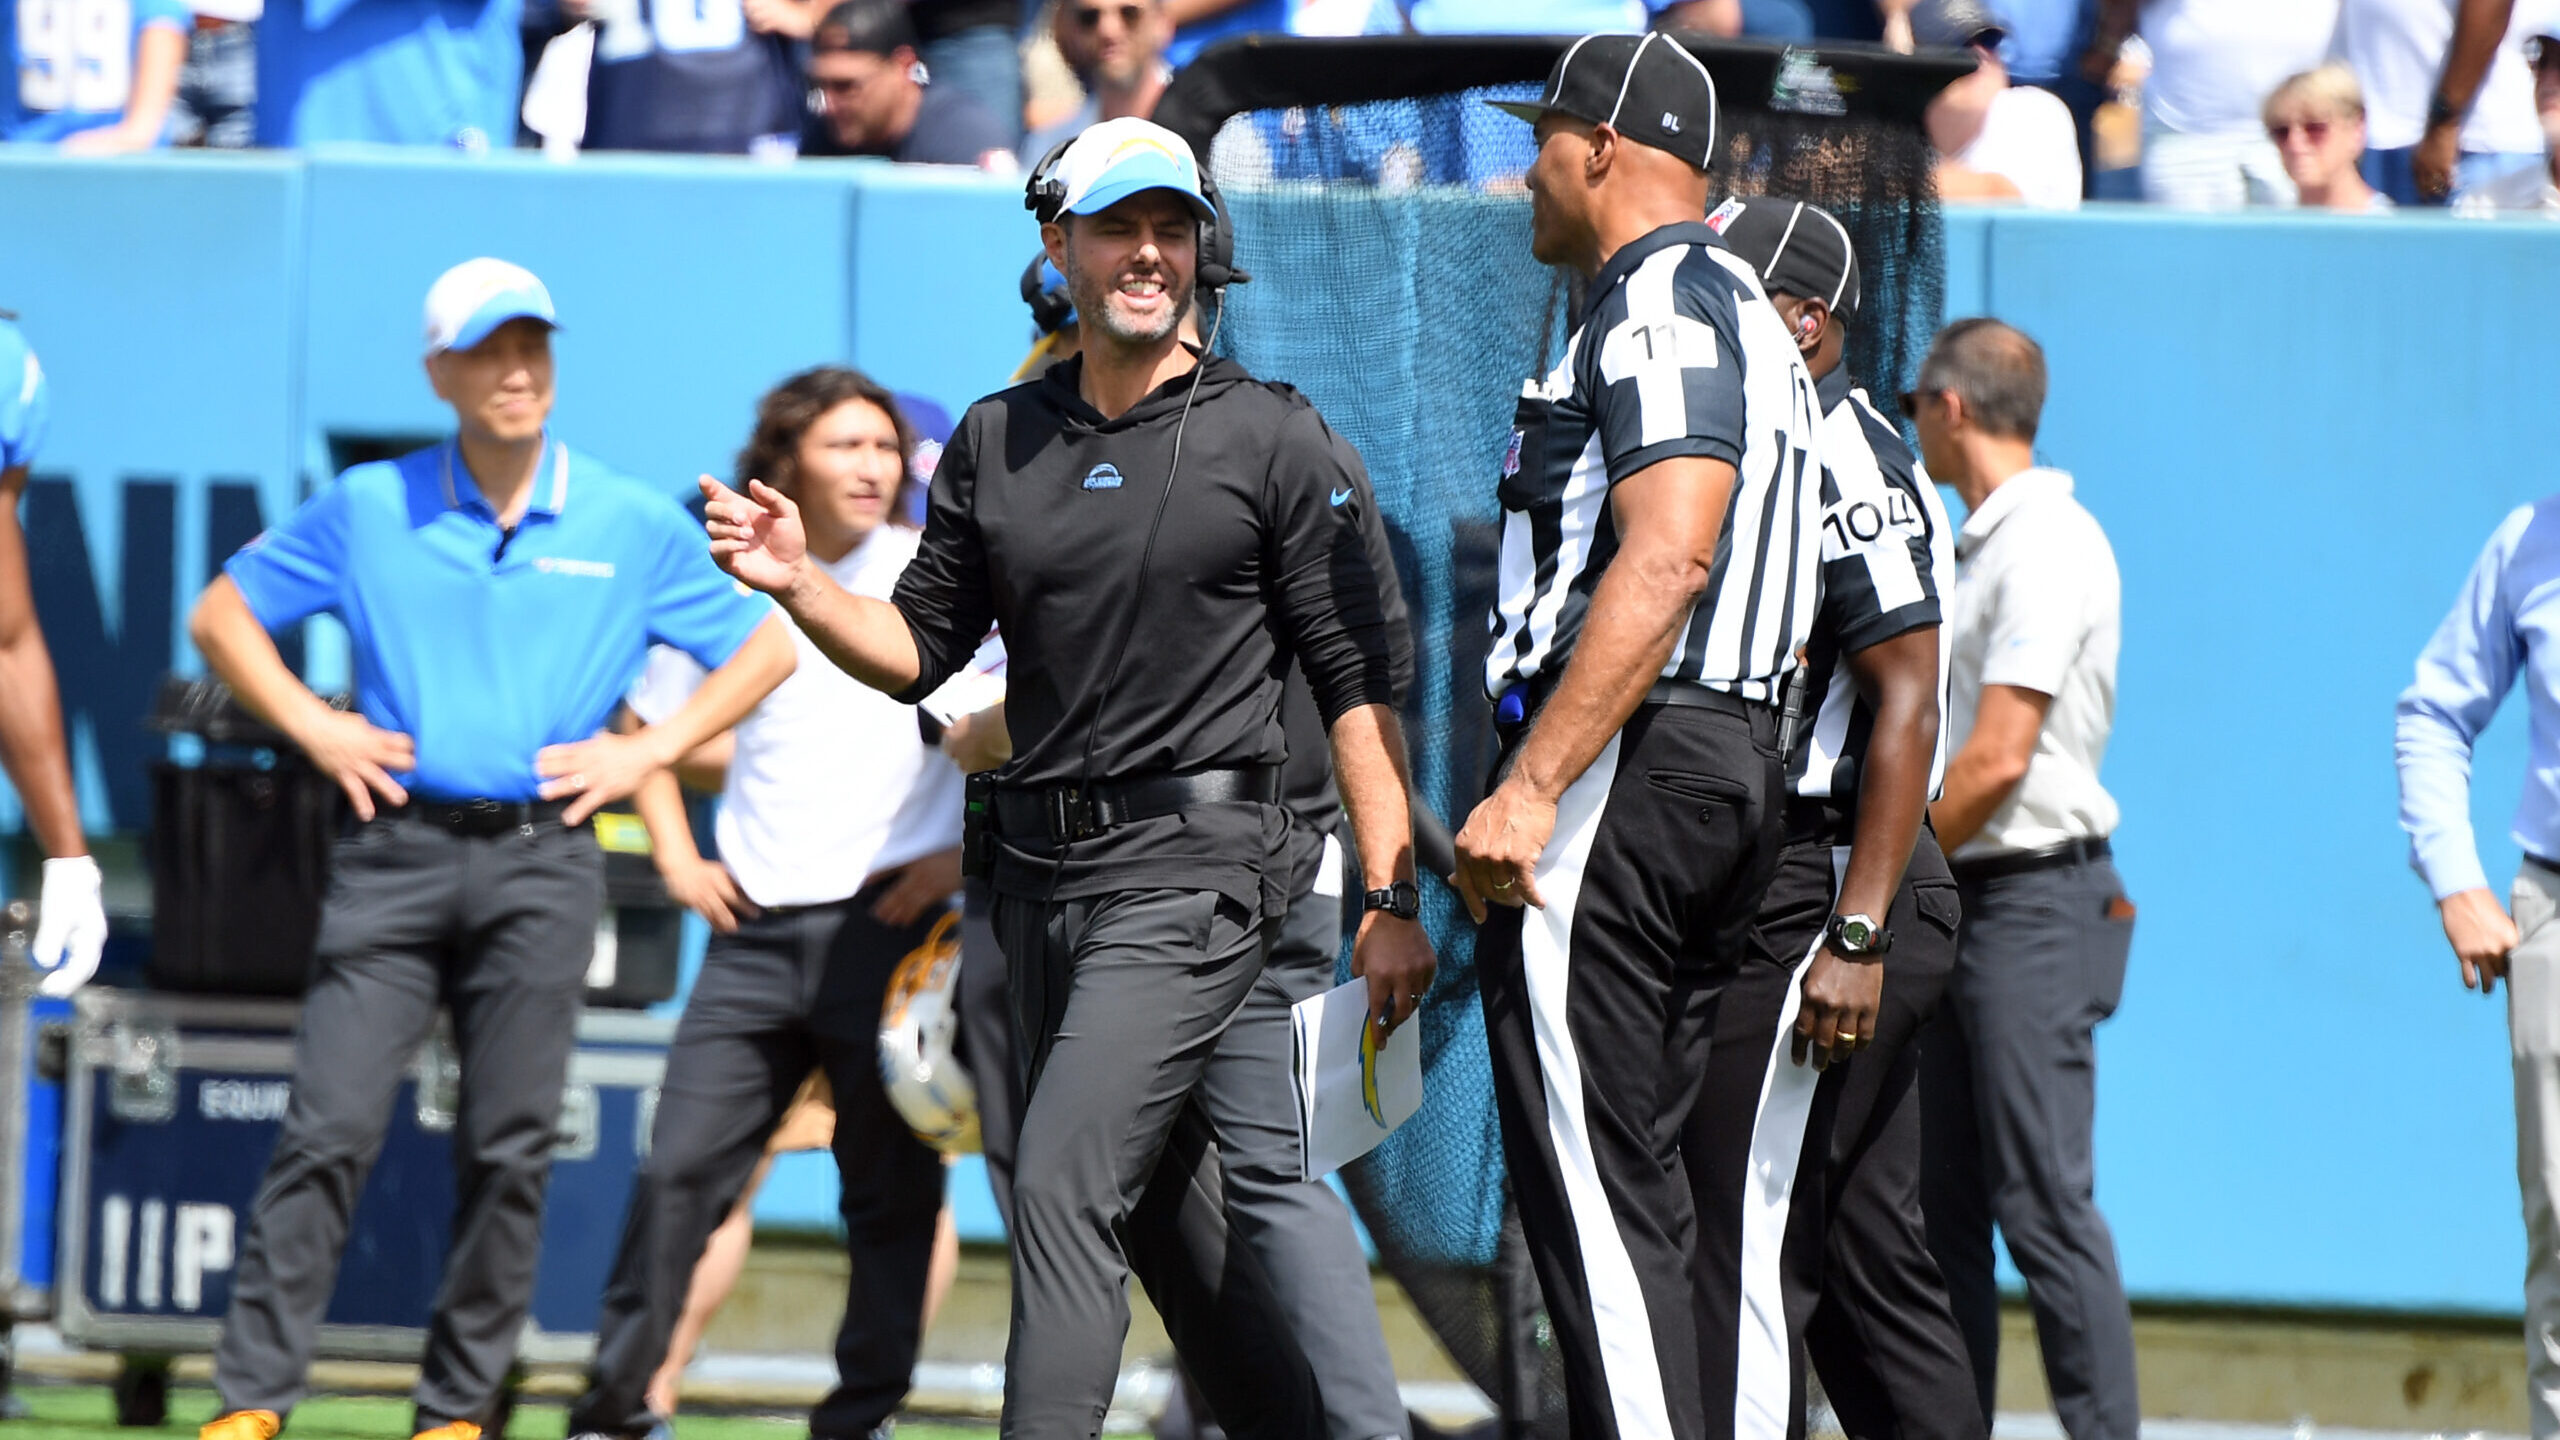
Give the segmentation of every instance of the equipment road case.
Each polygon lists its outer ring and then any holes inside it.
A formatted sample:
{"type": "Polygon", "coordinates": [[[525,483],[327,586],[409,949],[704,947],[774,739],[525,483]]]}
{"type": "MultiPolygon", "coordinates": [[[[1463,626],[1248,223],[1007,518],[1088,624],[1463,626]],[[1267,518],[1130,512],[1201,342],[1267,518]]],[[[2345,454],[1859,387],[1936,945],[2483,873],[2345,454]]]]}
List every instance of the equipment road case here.
{"type": "MultiPolygon", "coordinates": [[[[230,1302],[234,1270],[254,1199],[290,1099],[297,1002],[90,988],[77,995],[65,1086],[55,1315],[66,1340],[129,1357],[117,1394],[120,1421],[154,1424],[165,1409],[166,1357],[211,1350],[230,1302]]],[[[591,1010],[581,1019],[554,1156],[533,1305],[517,1354],[527,1364],[576,1364],[587,1360],[633,1174],[646,1148],[673,1020],[591,1010]]],[[[450,1140],[460,1066],[442,1025],[415,1057],[386,1057],[408,1067],[381,1152],[361,1193],[318,1345],[321,1358],[417,1361],[449,1241],[455,1202],[450,1140]]]]}

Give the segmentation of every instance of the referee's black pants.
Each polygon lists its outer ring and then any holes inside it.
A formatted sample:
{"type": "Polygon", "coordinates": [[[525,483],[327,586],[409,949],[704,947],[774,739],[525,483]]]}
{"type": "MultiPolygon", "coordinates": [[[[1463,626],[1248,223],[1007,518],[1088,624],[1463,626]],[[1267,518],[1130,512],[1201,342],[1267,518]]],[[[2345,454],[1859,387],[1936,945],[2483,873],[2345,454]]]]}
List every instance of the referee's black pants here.
{"type": "Polygon", "coordinates": [[[890,882],[883,879],[844,902],[768,910],[713,940],[669,1052],[646,1158],[634,1182],[615,1268],[605,1291],[590,1387],[571,1410],[569,1433],[637,1434],[657,1423],[644,1394],[662,1360],[710,1233],[731,1213],[775,1125],[812,1068],[823,1068],[833,1092],[836,1119],[833,1143],[852,1279],[835,1347],[839,1381],[810,1415],[810,1434],[820,1438],[865,1436],[894,1413],[911,1384],[944,1170],[939,1154],[916,1139],[890,1104],[879,1076],[878,1041],[886,985],[901,960],[928,936],[937,913],[906,926],[886,926],[870,910],[890,882]]]}
{"type": "Polygon", "coordinates": [[[1248,1436],[1299,1437],[1319,1434],[1323,1423],[1312,1378],[1253,1255],[1227,1229],[1215,1127],[1195,1092],[1229,1025],[1262,972],[1271,929],[1261,914],[1211,890],[1136,889],[1052,902],[998,896],[995,928],[1007,958],[1026,1086],[1012,1189],[1013,1318],[1006,1368],[1003,1432],[1008,1440],[1089,1440],[1099,1433],[1113,1390],[1129,1320],[1125,1284],[1135,1259],[1157,1274],[1198,1276],[1194,1285],[1153,1289],[1172,1327],[1238,1362],[1211,1378],[1213,1406],[1248,1436]]]}
{"type": "Polygon", "coordinates": [[[1544,909],[1498,907],[1478,936],[1477,953],[1498,1111],[1515,1198],[1566,1372],[1570,1424],[1576,1440],[1700,1440],[1704,1434],[1692,1282],[1696,1217],[1679,1147],[1708,1057],[1719,993],[1734,969],[1779,850],[1782,785],[1774,712],[1757,704],[1726,710],[1646,702],[1565,795],[1536,879],[1544,909]]]}
{"type": "Polygon", "coordinates": [[[392,1104],[441,1007],[450,1010],[461,1066],[453,1146],[459,1204],[414,1398],[416,1428],[488,1419],[511,1365],[533,1290],[547,1177],[603,893],[602,859],[591,831],[546,820],[491,836],[461,836],[395,810],[338,840],[316,948],[315,974],[303,1001],[289,1108],[252,1211],[229,1312],[213,1356],[222,1409],[288,1411],[301,1397],[355,1205],[387,1132],[392,1104]]]}
{"type": "Polygon", "coordinates": [[[1976,1405],[1967,1352],[1928,1242],[1919,1198],[1921,1141],[1916,1035],[1936,1008],[1955,962],[1957,890],[1933,834],[1924,827],[1886,922],[1896,942],[1883,964],[1883,992],[1872,1044],[1818,1072],[1791,1057],[1803,976],[1833,908],[1847,852],[1828,827],[1786,848],[1755,923],[1746,961],[1721,1000],[1703,1100],[1693,1111],[1683,1150],[1701,1215],[1696,1269],[1709,1436],[1739,1440],[1802,1440],[1805,1407],[1804,1360],[1809,1358],[1850,1440],[1985,1440],[1987,1423],[1976,1405]]]}

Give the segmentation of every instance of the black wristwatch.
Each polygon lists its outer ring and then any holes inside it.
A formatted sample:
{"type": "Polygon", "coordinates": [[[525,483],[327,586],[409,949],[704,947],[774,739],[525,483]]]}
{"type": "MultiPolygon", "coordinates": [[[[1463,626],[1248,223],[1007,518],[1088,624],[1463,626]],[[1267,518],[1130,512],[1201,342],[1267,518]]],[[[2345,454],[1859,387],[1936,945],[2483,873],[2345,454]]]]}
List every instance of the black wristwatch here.
{"type": "Polygon", "coordinates": [[[1382,911],[1398,919],[1410,921],[1417,919],[1419,912],[1419,889],[1413,882],[1397,881],[1384,888],[1366,891],[1362,898],[1363,911],[1382,911]]]}
{"type": "Polygon", "coordinates": [[[1825,944],[1843,958],[1854,959],[1880,958],[1892,949],[1893,935],[1864,914],[1834,915],[1829,919],[1824,932],[1825,944]]]}

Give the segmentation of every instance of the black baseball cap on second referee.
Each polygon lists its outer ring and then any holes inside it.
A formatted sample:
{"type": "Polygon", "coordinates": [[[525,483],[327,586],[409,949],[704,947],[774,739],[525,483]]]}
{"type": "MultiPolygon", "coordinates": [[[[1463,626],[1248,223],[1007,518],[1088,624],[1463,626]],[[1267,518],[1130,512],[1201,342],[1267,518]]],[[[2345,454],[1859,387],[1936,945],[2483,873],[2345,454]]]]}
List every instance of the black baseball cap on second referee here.
{"type": "Polygon", "coordinates": [[[1844,225],[1828,211],[1804,202],[1771,197],[1725,199],[1705,222],[1722,236],[1729,249],[1759,272],[1765,291],[1821,300],[1846,321],[1859,310],[1862,283],[1853,247],[1844,225]]]}
{"type": "Polygon", "coordinates": [[[1610,127],[1632,141],[1676,155],[1703,170],[1713,149],[1717,118],[1716,88],[1704,66],[1677,42],[1658,32],[1643,34],[1593,34],[1574,41],[1552,69],[1540,98],[1534,102],[1487,102],[1532,124],[1550,110],[1610,127]]]}

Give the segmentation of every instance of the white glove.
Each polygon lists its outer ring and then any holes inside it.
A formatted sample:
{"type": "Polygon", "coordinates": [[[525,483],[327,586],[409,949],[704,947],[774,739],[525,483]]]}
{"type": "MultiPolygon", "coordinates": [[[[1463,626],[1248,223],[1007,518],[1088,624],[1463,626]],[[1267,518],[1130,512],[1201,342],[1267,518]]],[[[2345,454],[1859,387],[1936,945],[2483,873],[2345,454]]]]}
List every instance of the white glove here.
{"type": "Polygon", "coordinates": [[[102,875],[93,858],[83,856],[43,861],[37,928],[31,953],[36,966],[48,972],[39,988],[42,995],[67,998],[95,975],[108,928],[102,902],[102,875]]]}

